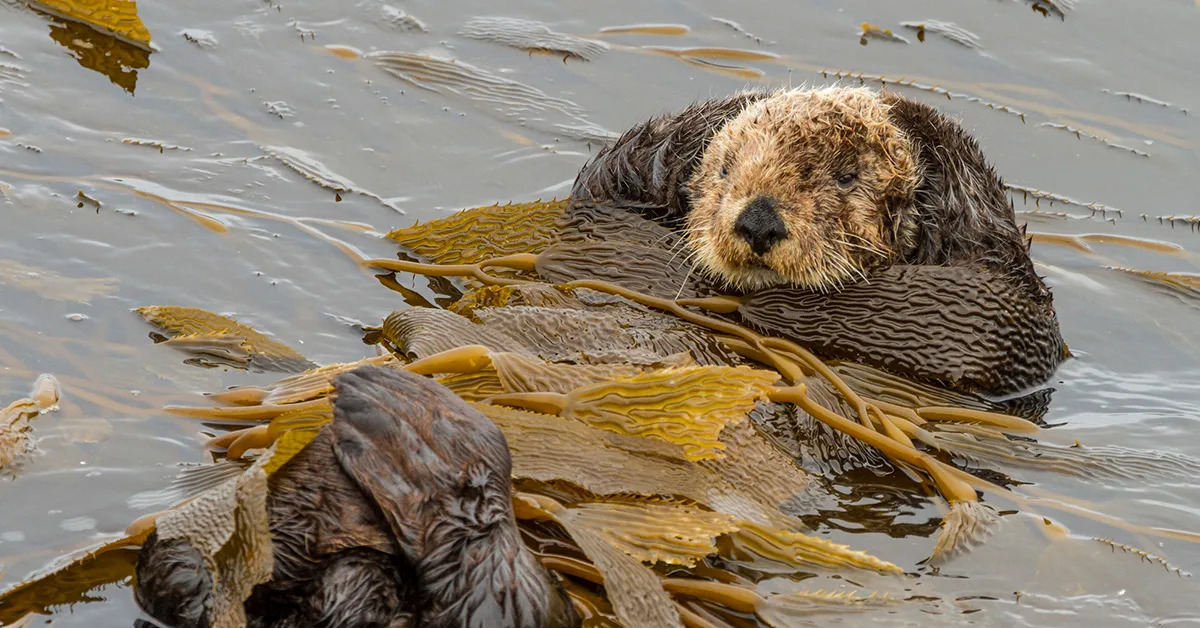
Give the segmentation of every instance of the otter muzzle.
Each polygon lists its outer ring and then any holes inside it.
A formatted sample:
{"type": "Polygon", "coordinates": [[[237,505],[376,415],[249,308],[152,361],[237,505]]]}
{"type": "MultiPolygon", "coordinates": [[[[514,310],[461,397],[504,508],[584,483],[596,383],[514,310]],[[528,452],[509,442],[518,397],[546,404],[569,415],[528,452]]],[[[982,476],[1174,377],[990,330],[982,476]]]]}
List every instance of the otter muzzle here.
{"type": "Polygon", "coordinates": [[[765,254],[777,243],[787,238],[787,231],[786,226],[776,209],[776,201],[771,197],[759,195],[755,197],[747,204],[738,217],[733,227],[734,232],[746,242],[755,254],[761,256],[765,254]]]}

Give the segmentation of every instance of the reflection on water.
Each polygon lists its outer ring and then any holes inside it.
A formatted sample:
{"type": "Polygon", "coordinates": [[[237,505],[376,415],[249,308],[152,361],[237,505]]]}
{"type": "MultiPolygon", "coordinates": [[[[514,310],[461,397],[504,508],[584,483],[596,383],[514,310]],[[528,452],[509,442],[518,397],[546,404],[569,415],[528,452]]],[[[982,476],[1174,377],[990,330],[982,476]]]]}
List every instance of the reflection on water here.
{"type": "Polygon", "coordinates": [[[135,0],[35,0],[29,3],[30,7],[51,17],[50,34],[51,38],[70,51],[71,55],[84,67],[102,74],[131,94],[136,88],[137,70],[148,68],[151,36],[138,15],[135,0]]]}
{"type": "Polygon", "coordinates": [[[135,91],[139,70],[147,68],[149,64],[150,51],[133,45],[121,40],[114,36],[100,33],[85,25],[77,22],[65,21],[50,24],[50,37],[69,51],[82,67],[98,72],[131,94],[135,91]]]}
{"type": "MultiPolygon", "coordinates": [[[[568,6],[543,0],[522,0],[502,9],[486,2],[268,2],[144,3],[137,7],[146,35],[104,27],[97,11],[68,20],[0,0],[0,298],[0,408],[25,395],[38,372],[55,372],[64,387],[60,411],[33,422],[38,447],[17,478],[0,482],[0,587],[8,586],[62,554],[104,538],[148,510],[135,496],[166,487],[181,462],[204,461],[202,428],[160,411],[168,403],[199,404],[198,392],[276,379],[270,374],[188,365],[186,356],[153,343],[150,329],[132,309],[154,303],[206,308],[266,331],[319,364],[370,356],[355,321],[371,324],[405,303],[439,303],[460,291],[449,282],[396,275],[385,290],[355,260],[396,254],[380,234],[468,206],[562,196],[598,141],[648,116],[747,87],[863,82],[923,100],[963,120],[1008,181],[1019,216],[1035,234],[1034,257],[1053,289],[1064,335],[1074,354],[1050,384],[1056,392],[1010,403],[1021,413],[1046,417],[1048,450],[1064,473],[1003,466],[1007,451],[959,445],[959,450],[1004,467],[1025,494],[1053,493],[1077,506],[1145,525],[1187,531],[1200,529],[1200,490],[1188,461],[1199,458],[1195,276],[1200,272],[1194,177],[1200,165],[1200,86],[1193,80],[1200,7],[1187,1],[1132,7],[1114,0],[1017,2],[913,0],[891,3],[722,3],[694,0],[665,4],[568,6]],[[858,42],[864,21],[910,40],[858,42]],[[1079,458],[1108,457],[1104,474],[1072,473],[1079,458]],[[136,100],[63,58],[63,46],[84,67],[102,74],[136,100]],[[521,35],[532,19],[544,26],[537,40],[521,35]],[[148,32],[156,34],[152,68],[148,32]]],[[[1138,625],[1197,622],[1196,582],[1123,546],[1149,551],[1185,573],[1200,571],[1200,545],[1168,536],[1149,537],[1067,513],[1047,524],[1021,504],[993,502],[1003,515],[996,534],[978,549],[935,570],[922,566],[942,511],[914,482],[838,468],[824,478],[840,499],[807,519],[817,533],[868,551],[915,574],[891,589],[901,599],[937,600],[937,615],[897,606],[896,623],[976,621],[986,625],[1138,625]]],[[[124,585],[80,592],[64,582],[49,620],[55,626],[130,625],[138,614],[124,585]]],[[[807,573],[813,589],[850,591],[863,584],[807,573]]],[[[128,572],[132,552],[113,554],[113,580],[128,572]]],[[[37,6],[61,16],[65,0],[37,6]]]]}

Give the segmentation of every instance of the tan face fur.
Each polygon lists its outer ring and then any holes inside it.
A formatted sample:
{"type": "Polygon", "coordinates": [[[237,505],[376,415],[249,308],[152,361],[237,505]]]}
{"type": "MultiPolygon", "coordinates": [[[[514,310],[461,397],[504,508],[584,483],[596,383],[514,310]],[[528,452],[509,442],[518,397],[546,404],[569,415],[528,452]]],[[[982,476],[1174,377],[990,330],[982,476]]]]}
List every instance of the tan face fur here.
{"type": "Polygon", "coordinates": [[[817,90],[786,90],[754,103],[720,129],[708,146],[690,183],[692,207],[687,223],[687,239],[698,268],[745,291],[784,284],[827,292],[866,278],[871,270],[889,263],[909,245],[897,213],[910,204],[918,180],[917,165],[906,136],[889,120],[887,106],[871,89],[834,87],[817,90]],[[745,222],[737,220],[753,202],[772,209],[782,222],[768,249],[758,255],[751,246],[745,222]]]}

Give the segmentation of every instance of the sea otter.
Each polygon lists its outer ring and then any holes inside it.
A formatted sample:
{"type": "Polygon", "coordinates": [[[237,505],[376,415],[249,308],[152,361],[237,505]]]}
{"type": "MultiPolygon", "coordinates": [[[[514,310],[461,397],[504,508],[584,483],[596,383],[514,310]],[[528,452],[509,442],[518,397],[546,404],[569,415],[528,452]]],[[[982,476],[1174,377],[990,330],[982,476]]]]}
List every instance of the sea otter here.
{"type": "Polygon", "coordinates": [[[832,87],[744,93],[703,103],[637,125],[594,156],[579,173],[571,193],[572,212],[587,213],[602,207],[631,211],[679,233],[689,268],[719,290],[744,294],[750,303],[768,303],[779,315],[770,321],[745,307],[743,321],[770,333],[792,336],[829,357],[857,360],[900,373],[993,393],[1008,393],[1045,381],[1066,355],[1049,290],[1034,270],[1023,228],[1019,228],[1002,182],[971,137],[959,125],[925,104],[864,88],[832,87]]]}
{"type": "MultiPolygon", "coordinates": [[[[249,625],[274,628],[325,627],[378,628],[476,626],[525,628],[578,626],[580,621],[560,582],[523,546],[511,505],[511,459],[504,437],[497,426],[449,390],[427,378],[396,369],[368,365],[335,378],[334,421],[270,478],[267,504],[275,565],[270,582],[257,586],[245,606],[249,625]]],[[[161,541],[153,534],[140,552],[134,591],[139,604],[155,619],[180,628],[207,626],[211,578],[198,551],[184,540],[161,541]]]]}

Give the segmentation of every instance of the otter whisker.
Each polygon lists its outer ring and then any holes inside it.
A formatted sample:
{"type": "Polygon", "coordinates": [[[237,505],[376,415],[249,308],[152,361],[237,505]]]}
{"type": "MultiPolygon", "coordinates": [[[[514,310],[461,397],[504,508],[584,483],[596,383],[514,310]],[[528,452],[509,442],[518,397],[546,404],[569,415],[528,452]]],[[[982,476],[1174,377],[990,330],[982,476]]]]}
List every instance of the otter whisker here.
{"type": "Polygon", "coordinates": [[[686,274],[683,280],[677,293],[674,298],[676,300],[680,299],[690,277],[697,265],[697,263],[693,263],[686,274]]]}
{"type": "MultiPolygon", "coordinates": [[[[836,243],[851,248],[859,249],[876,255],[885,256],[886,252],[881,249],[869,245],[857,244],[838,239],[833,241],[836,243]]],[[[850,236],[854,234],[846,234],[850,236]]],[[[858,237],[862,236],[855,236],[858,237]]]]}

